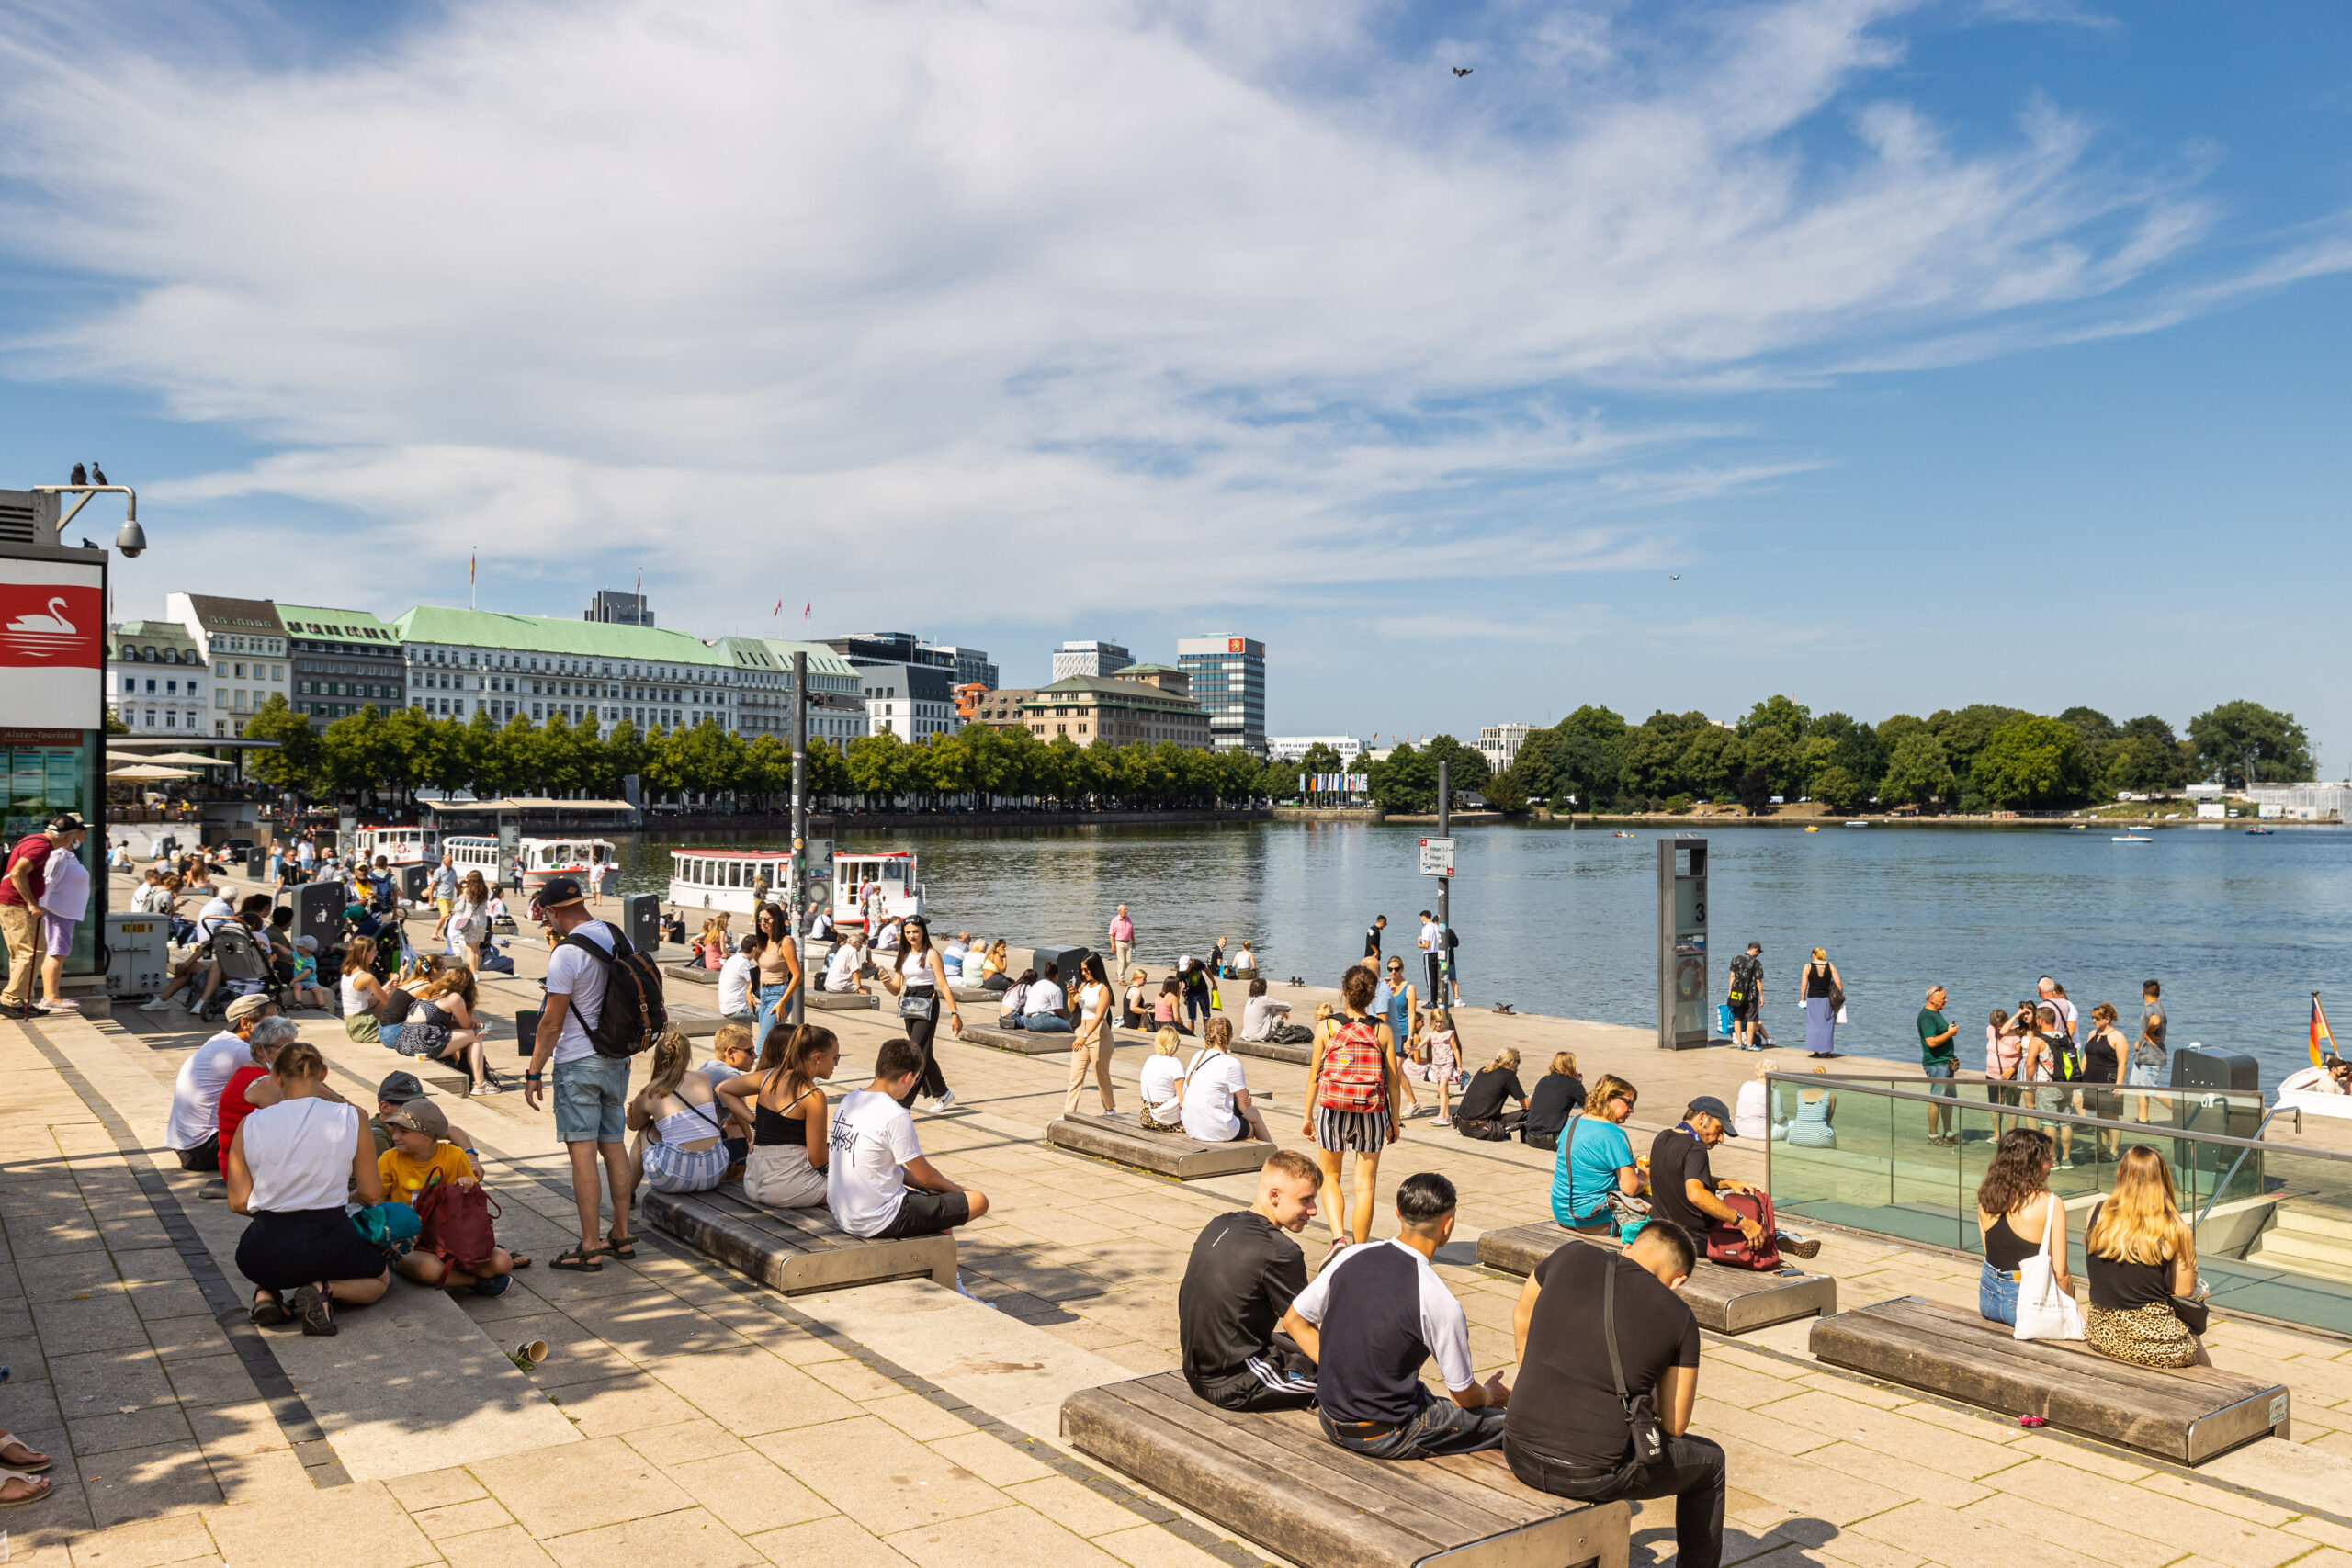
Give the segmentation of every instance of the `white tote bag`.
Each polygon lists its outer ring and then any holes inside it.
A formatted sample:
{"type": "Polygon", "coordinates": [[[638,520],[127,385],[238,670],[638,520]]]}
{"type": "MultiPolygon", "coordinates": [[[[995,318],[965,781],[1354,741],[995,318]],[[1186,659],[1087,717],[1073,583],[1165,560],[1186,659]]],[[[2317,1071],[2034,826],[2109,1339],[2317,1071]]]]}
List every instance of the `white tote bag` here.
{"type": "Polygon", "coordinates": [[[2041,1250],[2025,1259],[2020,1273],[2014,1334],[2016,1339],[2084,1340],[2086,1336],[2083,1312],[2075,1298],[2058,1288],[2050,1241],[2055,1229],[2054,1215],[2046,1215],[2041,1250]]]}

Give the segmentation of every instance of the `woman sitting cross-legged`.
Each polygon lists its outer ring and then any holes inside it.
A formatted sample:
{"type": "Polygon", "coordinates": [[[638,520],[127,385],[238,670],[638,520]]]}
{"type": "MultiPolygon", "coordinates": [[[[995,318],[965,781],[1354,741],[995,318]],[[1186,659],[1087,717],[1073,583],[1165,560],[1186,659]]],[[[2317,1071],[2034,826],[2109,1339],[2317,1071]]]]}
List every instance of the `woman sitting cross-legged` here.
{"type": "Polygon", "coordinates": [[[721,1130],[725,1112],[707,1075],[692,1071],[692,1046],[687,1037],[673,1029],[664,1032],[653,1046],[650,1079],[627,1107],[626,1125],[639,1136],[631,1141],[630,1156],[644,1181],[658,1192],[688,1193],[710,1190],[719,1184],[729,1164],[721,1130]]]}
{"type": "Polygon", "coordinates": [[[334,1335],[334,1308],[375,1303],[388,1289],[390,1274],[382,1253],[364,1238],[345,1209],[346,1193],[355,1189],[361,1203],[382,1201],[381,1180],[371,1141],[355,1107],[326,1096],[326,1066],[315,1046],[298,1040],[279,1049],[271,1076],[284,1098],[243,1118],[230,1148],[225,1178],[231,1212],[251,1216],[234,1254],[237,1268],[256,1288],[250,1314],[254,1325],[271,1327],[299,1316],[305,1335],[334,1335]]]}
{"type": "Polygon", "coordinates": [[[469,1073],[470,1094],[479,1095],[501,1093],[504,1088],[486,1066],[481,1041],[482,1026],[473,1010],[477,1000],[476,978],[470,969],[451,966],[420,997],[403,1022],[395,1046],[401,1054],[459,1066],[469,1073]]]}
{"type": "Polygon", "coordinates": [[[776,1029],[770,1033],[754,1070],[718,1084],[718,1095],[736,1115],[752,1122],[753,1133],[743,1179],[744,1194],[752,1202],[775,1208],[810,1208],[825,1203],[830,1126],[828,1100],[819,1083],[837,1069],[841,1047],[831,1030],[805,1024],[776,1029]]]}
{"type": "MultiPolygon", "coordinates": [[[[381,1120],[392,1141],[392,1148],[379,1156],[378,1166],[387,1201],[414,1205],[424,1190],[437,1181],[457,1187],[480,1186],[480,1178],[469,1151],[445,1141],[450,1127],[446,1115],[427,1099],[409,1100],[381,1120]]],[[[392,1265],[406,1278],[422,1284],[450,1290],[469,1287],[479,1295],[503,1294],[514,1269],[528,1267],[530,1260],[494,1245],[485,1266],[473,1272],[458,1266],[456,1260],[415,1246],[392,1265]]]]}

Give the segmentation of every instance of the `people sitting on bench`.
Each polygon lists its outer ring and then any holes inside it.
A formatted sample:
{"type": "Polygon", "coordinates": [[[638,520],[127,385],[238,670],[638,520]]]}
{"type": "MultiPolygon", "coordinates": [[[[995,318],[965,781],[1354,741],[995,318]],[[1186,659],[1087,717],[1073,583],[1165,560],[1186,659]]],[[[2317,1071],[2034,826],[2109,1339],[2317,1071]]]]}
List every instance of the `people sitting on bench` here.
{"type": "Polygon", "coordinates": [[[2048,1188],[2047,1178],[2055,1162],[2054,1145],[2049,1135],[2036,1129],[2014,1127],[2003,1134],[1979,1188],[1976,1199],[1984,1260],[1980,1275],[1979,1312],[1989,1321],[2015,1326],[2024,1260],[2040,1253],[2047,1238],[2058,1290],[2072,1296],[2074,1285],[2067,1269],[2066,1218],[2063,1202],[2048,1188]]]}
{"type": "Polygon", "coordinates": [[[1213,1404],[1237,1411],[1306,1409],[1316,1404],[1317,1362],[1278,1325],[1307,1283],[1303,1253],[1292,1237],[1314,1217],[1322,1174],[1313,1160],[1295,1151],[1280,1150],[1270,1156],[1261,1168],[1255,1201],[1249,1209],[1222,1213],[1209,1221],[1192,1248],[1179,1293],[1178,1307],[1184,1376],[1194,1394],[1213,1404]]]}
{"type": "MultiPolygon", "coordinates": [[[[1505,1047],[1472,1077],[1452,1116],[1456,1131],[1464,1137],[1486,1141],[1508,1141],[1525,1120],[1529,1100],[1518,1076],[1521,1055],[1515,1048],[1505,1047]],[[1518,1110],[1506,1110],[1506,1101],[1517,1101],[1518,1110]]],[[[1451,1029],[1450,1014],[1442,1008],[1431,1012],[1432,1029],[1451,1029]]]]}
{"type": "Polygon", "coordinates": [[[1025,973],[1023,1008],[1003,1020],[1006,1027],[1041,1032],[1070,1032],[1074,1030],[1057,964],[1049,961],[1044,967],[1041,976],[1031,982],[1025,973]]]}
{"type": "Polygon", "coordinates": [[[1143,1064],[1138,1086],[1143,1103],[1139,1117],[1140,1124],[1149,1131],[1182,1132],[1182,1094],[1185,1080],[1180,1057],[1181,1038],[1171,1026],[1159,1029],[1153,1042],[1154,1055],[1143,1064]]]}
{"type": "Polygon", "coordinates": [[[848,1235],[864,1238],[897,1239],[939,1234],[983,1216],[989,1208],[985,1195],[942,1176],[922,1155],[912,1120],[900,1100],[910,1097],[922,1066],[921,1053],[910,1041],[899,1038],[887,1040],[877,1050],[874,1079],[867,1089],[845,1095],[836,1111],[828,1145],[827,1202],[835,1223],[848,1235]]]}
{"type": "Polygon", "coordinates": [[[1249,1042],[1270,1042],[1277,1027],[1285,1026],[1292,1009],[1290,1003],[1271,998],[1267,993],[1267,982],[1253,976],[1249,981],[1239,1039],[1249,1042]]]}
{"type": "Polygon", "coordinates": [[[219,1140],[219,1105],[224,1089],[240,1069],[252,1064],[250,1039],[260,1022],[279,1013],[275,1002],[263,994],[237,998],[226,1010],[223,1030],[209,1038],[181,1063],[176,1075],[166,1135],[182,1169],[218,1173],[223,1170],[224,1153],[219,1140]]]}
{"type": "Polygon", "coordinates": [[[2172,1176],[2165,1160],[2153,1146],[2138,1145],[2126,1150],[2117,1167],[2110,1196],[2092,1209],[2084,1236],[2091,1301],[2085,1320],[2088,1347],[2111,1359],[2143,1367],[2169,1369],[2211,1364],[2189,1318],[2203,1319],[2201,1303],[2188,1308],[2188,1316],[2175,1302],[2195,1303],[2199,1276],[2194,1233],[2177,1210],[2172,1176]]]}
{"type": "Polygon", "coordinates": [[[715,1086],[738,1117],[751,1121],[754,1132],[743,1178],[744,1196],[754,1203],[775,1208],[813,1207],[826,1202],[829,1125],[827,1099],[818,1081],[831,1076],[841,1053],[836,1036],[822,1027],[804,1024],[771,1032],[755,1069],[715,1086]]]}
{"type": "Polygon", "coordinates": [[[730,1160],[723,1141],[727,1112],[707,1076],[693,1070],[691,1043],[684,1034],[670,1029],[658,1037],[652,1051],[650,1080],[626,1106],[625,1125],[633,1135],[628,1151],[636,1179],[655,1191],[676,1194],[707,1191],[718,1187],[730,1160]]]}
{"type": "Polygon", "coordinates": [[[1251,1139],[1272,1143],[1272,1134],[1253,1104],[1242,1066],[1228,1049],[1232,1033],[1231,1021],[1221,1015],[1210,1018],[1205,1027],[1204,1043],[1184,1071],[1182,1118],[1185,1134],[1208,1143],[1237,1142],[1251,1139]]]}
{"type": "MultiPolygon", "coordinates": [[[[1765,1241],[1762,1224],[1722,1201],[1719,1193],[1750,1194],[1758,1190],[1750,1183],[1713,1177],[1708,1152],[1731,1134],[1732,1111],[1716,1097],[1703,1096],[1690,1101],[1680,1122],[1660,1133],[1653,1142],[1649,1168],[1654,1214],[1685,1229],[1699,1258],[1706,1257],[1709,1230],[1718,1223],[1735,1225],[1752,1247],[1765,1241]]],[[[1778,1250],[1808,1259],[1819,1254],[1820,1242],[1782,1230],[1775,1233],[1778,1250]]]]}
{"type": "Polygon", "coordinates": [[[822,988],[826,992],[869,994],[860,976],[865,964],[865,934],[859,927],[849,927],[844,930],[841,940],[834,948],[828,961],[822,988]]]}
{"type": "Polygon", "coordinates": [[[1550,1201],[1555,1220],[1563,1226],[1591,1235],[1619,1235],[1620,1220],[1648,1213],[1641,1199],[1644,1185],[1623,1126],[1639,1100],[1636,1088],[1612,1074],[1604,1074],[1592,1085],[1583,1113],[1569,1121],[1556,1153],[1550,1201]]]}
{"type": "Polygon", "coordinates": [[[1523,1483],[1552,1495],[1589,1503],[1675,1497],[1676,1568],[1719,1568],[1726,1491],[1726,1456],[1718,1443],[1688,1434],[1697,1388],[1702,1344],[1696,1317],[1676,1293],[1697,1259],[1687,1234],[1674,1224],[1653,1220],[1622,1253],[1572,1240],[1547,1257],[1527,1279],[1513,1313],[1519,1382],[1504,1422],[1504,1455],[1512,1472],[1523,1483]],[[1614,1363],[1625,1394],[1644,1401],[1662,1431],[1664,1451],[1645,1465],[1637,1457],[1614,1363]]]}
{"type": "Polygon", "coordinates": [[[1510,1392],[1498,1374],[1480,1383],[1473,1375],[1464,1311],[1436,1276],[1429,1261],[1453,1234],[1456,1190],[1442,1174],[1418,1173],[1401,1182],[1396,1197],[1400,1234],[1385,1243],[1361,1243],[1336,1253],[1284,1314],[1282,1326],[1317,1366],[1318,1416],[1327,1437],[1345,1450],[1374,1458],[1405,1460],[1486,1450],[1500,1445],[1510,1392]],[[1433,1356],[1452,1400],[1434,1400],[1420,1379],[1420,1367],[1433,1356]]]}

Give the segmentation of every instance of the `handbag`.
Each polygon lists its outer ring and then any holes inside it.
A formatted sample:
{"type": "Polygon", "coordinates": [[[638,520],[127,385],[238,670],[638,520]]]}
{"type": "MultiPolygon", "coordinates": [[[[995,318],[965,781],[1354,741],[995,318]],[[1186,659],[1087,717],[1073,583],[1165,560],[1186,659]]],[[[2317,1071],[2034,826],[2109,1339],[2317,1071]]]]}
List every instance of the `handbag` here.
{"type": "Polygon", "coordinates": [[[1668,1442],[1651,1392],[1631,1396],[1626,1387],[1614,1325],[1614,1290],[1617,1259],[1613,1256],[1603,1259],[1603,1325],[1615,1393],[1626,1420],[1634,1464],[1646,1468],[1666,1459],[1668,1442]]]}
{"type": "Polygon", "coordinates": [[[935,989],[923,989],[909,987],[900,991],[897,1002],[898,1015],[903,1019],[932,1021],[937,1017],[938,1000],[935,989]]]}
{"type": "Polygon", "coordinates": [[[2041,1250],[2025,1259],[2019,1273],[2018,1292],[2013,1337],[2017,1339],[2083,1340],[2086,1336],[2083,1310],[2072,1295],[2059,1290],[2050,1241],[2056,1226],[2046,1214],[2041,1250]]]}
{"type": "Polygon", "coordinates": [[[416,1247],[443,1259],[449,1266],[477,1275],[492,1261],[496,1248],[493,1223],[501,1210],[478,1183],[460,1186],[443,1180],[440,1171],[434,1171],[413,1204],[421,1231],[416,1247]]]}
{"type": "Polygon", "coordinates": [[[2169,1303],[2173,1311],[2191,1335],[2200,1337],[2206,1333],[2210,1321],[2210,1305],[2205,1300],[2175,1295],[2169,1298],[2169,1303]]]}
{"type": "Polygon", "coordinates": [[[407,1252],[417,1240],[421,1231],[420,1216],[407,1204],[389,1201],[361,1207],[352,1216],[353,1224],[368,1244],[379,1249],[389,1258],[395,1258],[407,1252]]]}

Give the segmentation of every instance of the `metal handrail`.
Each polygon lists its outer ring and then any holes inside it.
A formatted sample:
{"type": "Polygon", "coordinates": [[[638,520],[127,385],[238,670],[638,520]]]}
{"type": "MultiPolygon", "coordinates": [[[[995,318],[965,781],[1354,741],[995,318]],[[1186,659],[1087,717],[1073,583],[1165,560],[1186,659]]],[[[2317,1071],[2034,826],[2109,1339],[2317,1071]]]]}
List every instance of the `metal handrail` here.
{"type": "MultiPolygon", "coordinates": [[[[2236,1158],[2226,1172],[2215,1185],[2211,1193],[2192,1224],[2192,1228],[2202,1225],[2223,1192],[2227,1190],[2252,1150],[2250,1146],[2240,1148],[2236,1158]]],[[[2265,1115],[2256,1133],[2256,1146],[2267,1146],[2258,1145],[2262,1134],[2284,1107],[2274,1106],[2265,1115]]]]}
{"type": "MultiPolygon", "coordinates": [[[[1766,1075],[1765,1081],[1800,1087],[1841,1089],[1941,1106],[1967,1105],[2041,1122],[2061,1122],[2096,1129],[2139,1130],[2171,1138],[2191,1139],[2223,1146],[2352,1164],[2352,1153],[2277,1144],[2150,1122],[2114,1120],[1984,1101],[1962,1101],[1955,1097],[1931,1094],[1925,1091],[1879,1087],[1893,1080],[1860,1080],[1834,1078],[1807,1073],[1788,1075],[1778,1071],[1766,1075]]],[[[2152,1095],[2238,1092],[2152,1087],[2141,1091],[2152,1095]]],[[[2100,1084],[2093,1087],[2128,1091],[2134,1086],[2100,1084]]],[[[2266,1115],[2261,1126],[2267,1128],[2271,1116],[2266,1115]]],[[[1957,1080],[1998,1083],[2004,1080],[1957,1080]]]]}

